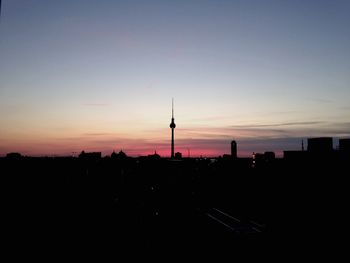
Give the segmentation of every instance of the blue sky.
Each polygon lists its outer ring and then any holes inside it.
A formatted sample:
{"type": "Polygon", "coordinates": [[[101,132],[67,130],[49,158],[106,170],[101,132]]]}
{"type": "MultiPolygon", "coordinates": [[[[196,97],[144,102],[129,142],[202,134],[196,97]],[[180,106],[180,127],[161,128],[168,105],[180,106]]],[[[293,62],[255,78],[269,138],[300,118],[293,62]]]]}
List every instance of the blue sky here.
{"type": "Polygon", "coordinates": [[[98,1],[80,0],[63,1],[37,0],[3,0],[0,24],[0,155],[13,150],[29,154],[64,154],[84,150],[98,150],[108,154],[114,149],[123,149],[133,155],[148,153],[156,149],[165,156],[169,153],[171,98],[175,97],[175,111],[177,150],[184,152],[190,147],[194,153],[208,155],[229,153],[229,140],[237,139],[239,155],[248,155],[254,151],[277,151],[299,149],[301,138],[319,136],[350,137],[350,1],[198,1],[122,1],[102,0],[98,1]]]}

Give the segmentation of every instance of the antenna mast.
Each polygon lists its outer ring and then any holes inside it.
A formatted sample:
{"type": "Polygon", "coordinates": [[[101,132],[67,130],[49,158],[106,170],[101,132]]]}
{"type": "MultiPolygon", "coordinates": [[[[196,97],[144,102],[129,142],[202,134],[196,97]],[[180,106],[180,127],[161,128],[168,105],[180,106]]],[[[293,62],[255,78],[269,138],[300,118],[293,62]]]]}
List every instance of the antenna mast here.
{"type": "Polygon", "coordinates": [[[174,118],[174,100],[172,97],[172,118],[174,118]]]}

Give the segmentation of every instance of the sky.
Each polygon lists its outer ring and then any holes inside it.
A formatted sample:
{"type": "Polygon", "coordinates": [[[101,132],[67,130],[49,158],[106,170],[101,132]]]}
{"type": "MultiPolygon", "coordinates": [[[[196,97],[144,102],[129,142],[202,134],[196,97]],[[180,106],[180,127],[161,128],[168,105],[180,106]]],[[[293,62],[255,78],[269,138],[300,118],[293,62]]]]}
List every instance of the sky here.
{"type": "Polygon", "coordinates": [[[165,0],[161,1],[111,0],[2,0],[0,23],[0,157],[11,151],[34,156],[50,155],[74,155],[82,151],[100,151],[105,155],[121,149],[131,156],[151,154],[155,151],[162,156],[170,156],[171,98],[175,100],[175,150],[191,156],[215,156],[230,153],[230,140],[237,140],[238,156],[250,156],[254,152],[274,151],[280,156],[283,150],[301,150],[301,140],[311,137],[329,136],[334,138],[334,147],[339,143],[336,139],[350,137],[350,1],[346,0],[229,0],[165,0]]]}

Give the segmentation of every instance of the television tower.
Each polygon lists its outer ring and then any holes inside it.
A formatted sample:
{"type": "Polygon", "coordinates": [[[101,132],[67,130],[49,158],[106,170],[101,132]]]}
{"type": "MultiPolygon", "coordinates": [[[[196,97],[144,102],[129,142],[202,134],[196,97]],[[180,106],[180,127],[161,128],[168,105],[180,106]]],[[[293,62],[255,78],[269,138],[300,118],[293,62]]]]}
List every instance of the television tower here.
{"type": "Polygon", "coordinates": [[[176,127],[176,125],[174,121],[174,101],[172,98],[172,115],[170,127],[172,132],[171,141],[171,159],[174,159],[174,130],[176,127]]]}

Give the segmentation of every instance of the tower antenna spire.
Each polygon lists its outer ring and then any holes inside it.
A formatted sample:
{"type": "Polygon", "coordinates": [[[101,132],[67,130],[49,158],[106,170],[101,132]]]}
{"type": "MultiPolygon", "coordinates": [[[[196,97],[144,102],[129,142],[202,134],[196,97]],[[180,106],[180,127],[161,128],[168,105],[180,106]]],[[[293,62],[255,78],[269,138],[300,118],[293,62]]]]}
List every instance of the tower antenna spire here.
{"type": "Polygon", "coordinates": [[[172,98],[172,118],[174,118],[174,98],[172,98]]]}
{"type": "Polygon", "coordinates": [[[304,140],[302,138],[302,151],[304,151],[304,140]]]}

